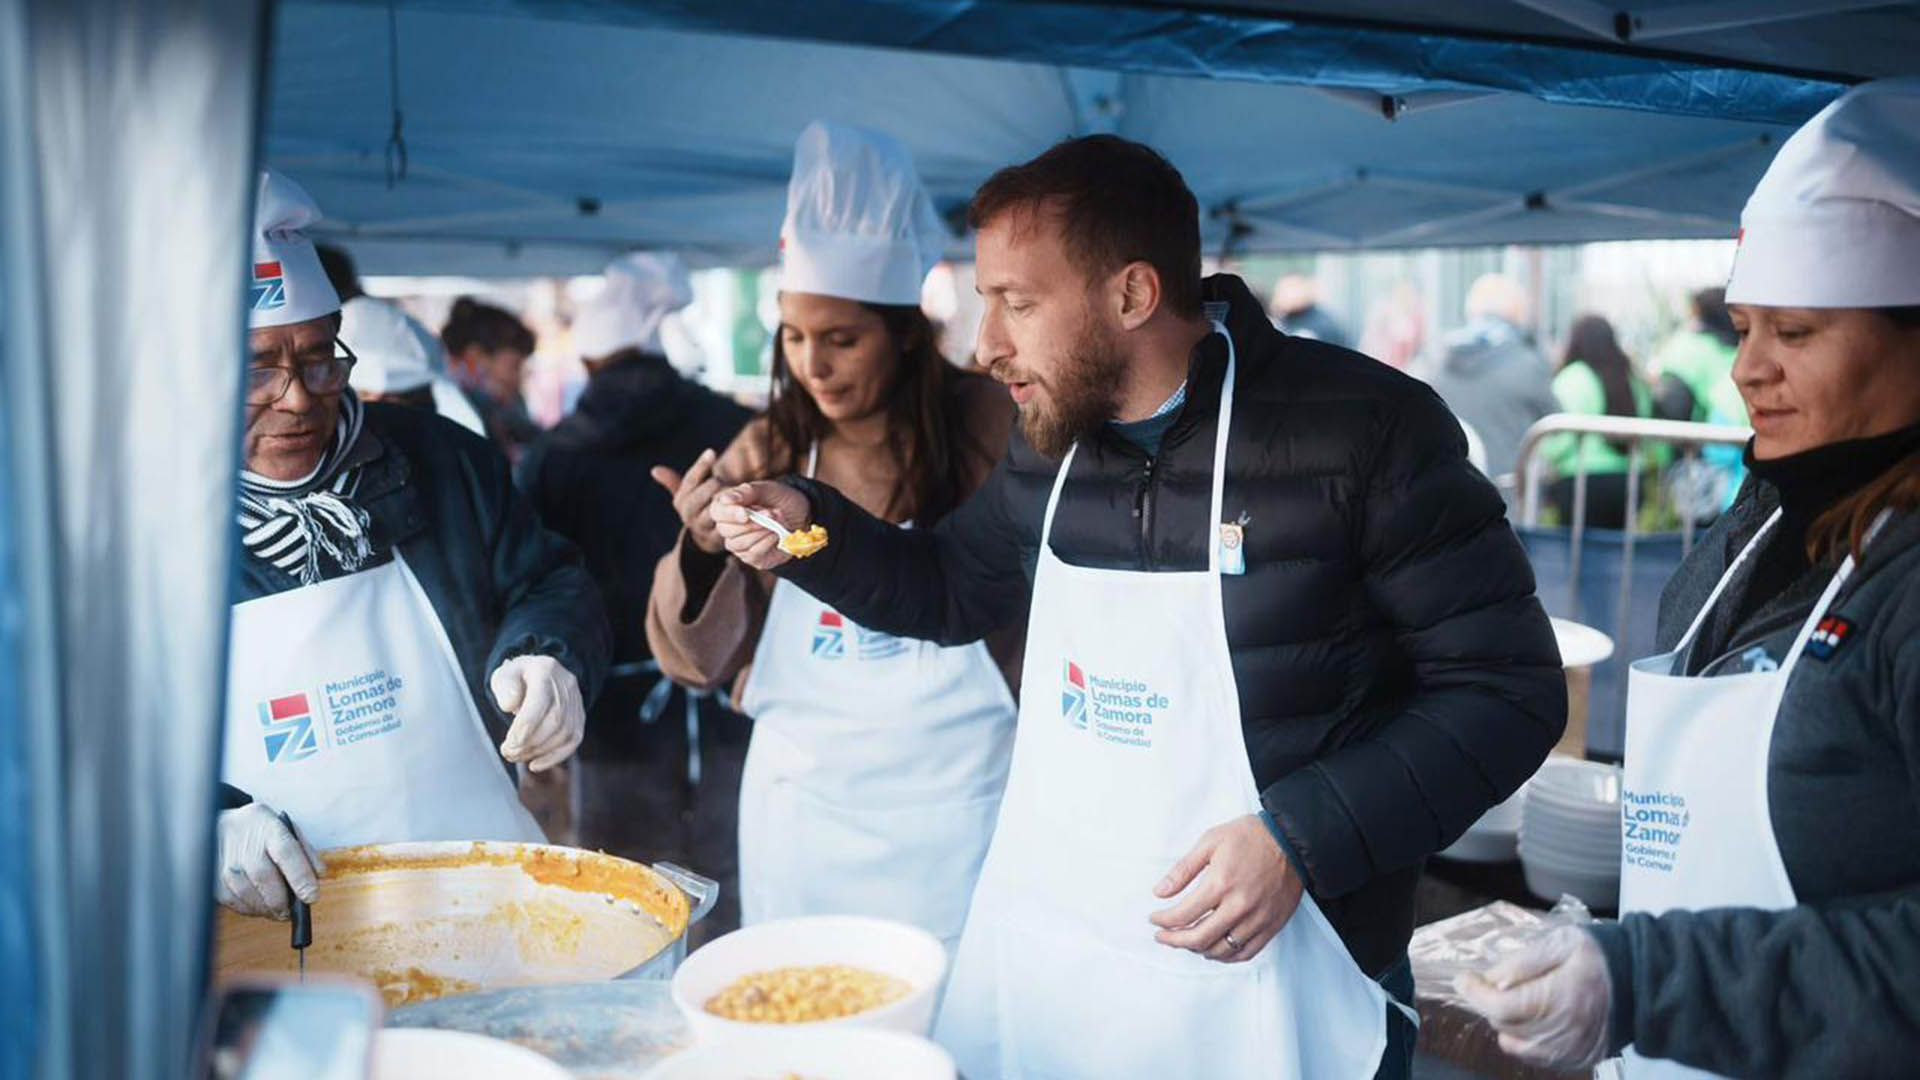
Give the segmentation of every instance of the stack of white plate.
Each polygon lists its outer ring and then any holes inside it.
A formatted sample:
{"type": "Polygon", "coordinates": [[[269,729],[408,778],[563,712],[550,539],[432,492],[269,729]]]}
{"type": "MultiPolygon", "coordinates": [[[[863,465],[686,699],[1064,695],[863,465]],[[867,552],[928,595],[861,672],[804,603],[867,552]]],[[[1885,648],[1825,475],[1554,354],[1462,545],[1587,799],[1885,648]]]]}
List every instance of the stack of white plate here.
{"type": "Polygon", "coordinates": [[[1489,810],[1452,845],[1439,853],[1440,857],[1469,863],[1509,863],[1517,857],[1517,840],[1522,821],[1523,807],[1527,788],[1524,784],[1513,796],[1489,810]]]}
{"type": "Polygon", "coordinates": [[[1545,900],[1556,900],[1563,894],[1572,894],[1590,907],[1609,908],[1617,907],[1621,856],[1621,770],[1615,766],[1556,756],[1550,758],[1527,786],[1518,847],[1528,889],[1545,900]]]}

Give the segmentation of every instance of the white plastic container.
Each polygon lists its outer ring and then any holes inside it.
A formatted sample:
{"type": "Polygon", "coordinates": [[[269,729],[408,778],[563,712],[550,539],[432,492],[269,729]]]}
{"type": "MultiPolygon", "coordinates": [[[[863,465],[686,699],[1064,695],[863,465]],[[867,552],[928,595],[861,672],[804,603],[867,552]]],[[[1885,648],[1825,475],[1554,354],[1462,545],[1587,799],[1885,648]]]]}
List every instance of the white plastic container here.
{"type": "Polygon", "coordinates": [[[790,1075],[832,1077],[836,1080],[956,1080],[956,1065],[946,1051],[924,1038],[895,1031],[814,1025],[769,1030],[763,1025],[756,1031],[720,1042],[702,1045],[669,1058],[644,1074],[643,1080],[753,1080],[790,1075]]]}
{"type": "Polygon", "coordinates": [[[672,995],[700,1043],[720,1042],[745,1034],[834,1027],[889,1029],[919,1036],[928,1035],[948,963],[945,947],[931,934],[901,922],[857,916],[815,916],[765,922],[730,933],[698,949],[681,964],[672,981],[672,995]],[[902,979],[912,988],[906,997],[884,1007],[844,1018],[797,1025],[773,1025],[730,1020],[708,1013],[704,1004],[742,977],[779,968],[842,964],[902,979]]]}

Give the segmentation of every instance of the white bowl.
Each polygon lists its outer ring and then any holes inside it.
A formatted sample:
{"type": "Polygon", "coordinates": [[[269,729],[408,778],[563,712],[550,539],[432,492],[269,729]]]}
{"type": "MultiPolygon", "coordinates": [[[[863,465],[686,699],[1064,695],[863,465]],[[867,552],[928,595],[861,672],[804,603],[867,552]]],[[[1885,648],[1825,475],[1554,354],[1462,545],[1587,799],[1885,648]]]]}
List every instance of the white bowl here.
{"type": "Polygon", "coordinates": [[[1619,853],[1596,852],[1586,853],[1551,847],[1544,847],[1534,842],[1523,841],[1518,848],[1521,861],[1531,861],[1558,870],[1577,873],[1601,875],[1610,874],[1617,877],[1620,873],[1621,862],[1619,853]]]}
{"type": "Polygon", "coordinates": [[[1610,806],[1618,809],[1623,775],[1619,766],[1558,756],[1548,758],[1528,786],[1529,800],[1540,799],[1577,808],[1610,806]]]}
{"type": "Polygon", "coordinates": [[[373,1041],[370,1080],[572,1080],[572,1074],[547,1057],[510,1042],[467,1032],[419,1028],[389,1028],[376,1031],[373,1041]]]}
{"type": "Polygon", "coordinates": [[[1542,814],[1528,815],[1518,832],[1521,837],[1530,837],[1574,850],[1608,850],[1617,852],[1621,845],[1621,830],[1617,821],[1610,819],[1598,822],[1587,822],[1564,819],[1542,814]]]}
{"type": "Polygon", "coordinates": [[[1617,907],[1619,891],[1618,869],[1605,873],[1564,870],[1523,852],[1521,860],[1524,878],[1530,891],[1544,900],[1555,901],[1563,894],[1573,895],[1591,907],[1612,908],[1617,907]]]}
{"type": "Polygon", "coordinates": [[[672,979],[672,996],[700,1042],[717,1041],[749,1033],[766,1033],[770,1028],[873,1027],[925,1036],[929,1031],[948,961],[944,946],[932,935],[916,927],[889,920],[857,916],[812,916],[759,923],[722,936],[691,954],[672,979]],[[730,1020],[707,1012],[705,1003],[742,977],[780,967],[846,965],[905,980],[912,988],[907,997],[881,1008],[843,1018],[800,1025],[772,1025],[730,1020]]]}
{"type": "Polygon", "coordinates": [[[1550,619],[1564,667],[1569,669],[1590,666],[1604,662],[1612,656],[1615,646],[1611,637],[1599,630],[1573,621],[1556,617],[1550,619]]]}
{"type": "Polygon", "coordinates": [[[956,1065],[946,1051],[924,1038],[899,1032],[864,1028],[822,1027],[817,1025],[777,1030],[760,1030],[718,1043],[705,1044],[666,1059],[643,1074],[643,1080],[751,1080],[792,1075],[830,1076],[838,1080],[956,1080],[956,1065]]]}

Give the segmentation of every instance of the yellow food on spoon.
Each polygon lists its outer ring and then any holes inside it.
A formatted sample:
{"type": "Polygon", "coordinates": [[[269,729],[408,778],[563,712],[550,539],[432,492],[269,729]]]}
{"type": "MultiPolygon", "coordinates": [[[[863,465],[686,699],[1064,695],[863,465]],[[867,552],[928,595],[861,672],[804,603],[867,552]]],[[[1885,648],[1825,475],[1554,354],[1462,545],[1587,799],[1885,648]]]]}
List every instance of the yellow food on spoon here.
{"type": "Polygon", "coordinates": [[[779,546],[782,551],[797,559],[805,559],[824,549],[828,542],[828,534],[823,526],[816,524],[805,530],[796,530],[789,533],[779,541],[779,546]]]}
{"type": "Polygon", "coordinates": [[[737,980],[705,1003],[706,1012],[730,1020],[759,1023],[791,1024],[839,1019],[877,1009],[906,997],[912,987],[900,978],[842,965],[821,965],[810,967],[788,967],[747,975],[737,980]]]}

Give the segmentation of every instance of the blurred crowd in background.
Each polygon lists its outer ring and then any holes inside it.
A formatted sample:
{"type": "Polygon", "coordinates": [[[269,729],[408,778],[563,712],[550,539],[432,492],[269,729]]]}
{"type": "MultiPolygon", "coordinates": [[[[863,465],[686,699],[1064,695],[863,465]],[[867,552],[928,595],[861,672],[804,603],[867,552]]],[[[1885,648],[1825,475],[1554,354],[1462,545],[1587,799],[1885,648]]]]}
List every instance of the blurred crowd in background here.
{"type": "MultiPolygon", "coordinates": [[[[1523,433],[1551,412],[1745,424],[1744,409],[1728,376],[1737,344],[1716,284],[1725,279],[1734,245],[1720,241],[1645,241],[1600,244],[1252,257],[1207,267],[1232,270],[1271,298],[1270,315],[1286,331],[1351,347],[1430,382],[1467,426],[1477,458],[1496,479],[1516,472],[1523,433]]],[[[605,286],[597,275],[571,278],[477,279],[438,277],[369,277],[367,292],[397,301],[426,327],[439,327],[453,375],[484,418],[489,433],[516,461],[538,435],[571,413],[588,378],[571,331],[575,314],[605,286]]],[[[756,409],[765,403],[778,272],[709,267],[692,273],[693,301],[659,328],[666,353],[682,374],[756,409]]],[[[1569,518],[1574,472],[1588,474],[1588,526],[1622,528],[1629,458],[1625,445],[1592,435],[1554,437],[1539,448],[1547,479],[1545,521],[1569,518]]],[[[980,308],[969,265],[943,263],[928,279],[922,304],[941,331],[941,352],[956,364],[970,365],[980,308]]],[[[1717,477],[1710,501],[1724,503],[1739,483],[1739,455],[1707,455],[1717,477]]],[[[1675,511],[1654,492],[1640,524],[1657,531],[1677,524],[1675,511]]],[[[1656,470],[1671,462],[1648,458],[1642,468],[1656,470]]]]}

